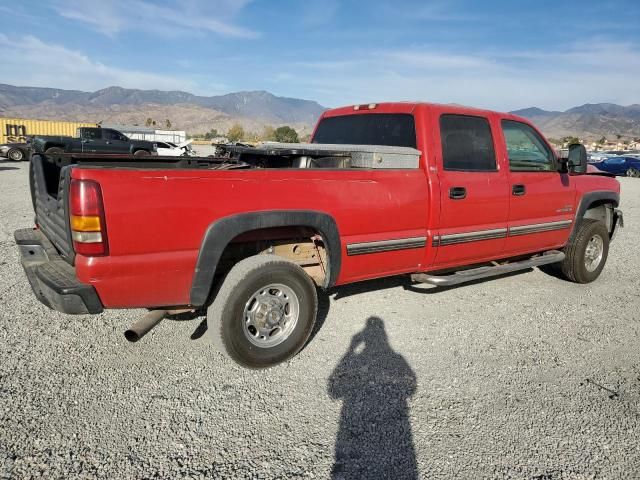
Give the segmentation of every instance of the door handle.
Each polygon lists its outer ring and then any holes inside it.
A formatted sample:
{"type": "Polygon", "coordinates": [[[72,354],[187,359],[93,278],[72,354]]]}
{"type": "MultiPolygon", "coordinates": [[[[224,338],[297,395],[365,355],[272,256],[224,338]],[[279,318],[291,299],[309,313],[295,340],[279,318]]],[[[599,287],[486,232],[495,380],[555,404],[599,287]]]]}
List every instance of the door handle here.
{"type": "Polygon", "coordinates": [[[526,189],[525,185],[521,184],[516,184],[512,186],[512,194],[515,196],[520,196],[525,195],[526,191],[526,189]]]}
{"type": "Polygon", "coordinates": [[[449,198],[451,199],[458,200],[466,198],[466,188],[464,187],[451,187],[449,190],[449,198]]]}

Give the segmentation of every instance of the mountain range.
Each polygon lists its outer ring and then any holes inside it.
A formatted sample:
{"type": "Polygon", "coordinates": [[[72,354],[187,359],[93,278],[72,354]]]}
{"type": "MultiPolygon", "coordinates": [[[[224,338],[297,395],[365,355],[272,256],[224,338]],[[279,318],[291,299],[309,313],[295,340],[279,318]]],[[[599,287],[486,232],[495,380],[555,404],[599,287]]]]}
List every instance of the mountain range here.
{"type": "MultiPolygon", "coordinates": [[[[265,91],[236,92],[217,96],[200,96],[182,91],[170,91],[127,89],[115,86],[92,92],[34,87],[24,87],[0,84],[0,115],[30,118],[145,125],[147,118],[152,118],[161,126],[169,119],[173,128],[185,130],[189,133],[203,133],[215,128],[222,133],[235,123],[240,123],[247,131],[260,132],[266,125],[277,126],[287,124],[295,128],[301,133],[308,133],[325,107],[314,101],[277,96],[265,91]]],[[[532,107],[511,112],[532,120],[550,138],[561,138],[567,136],[577,136],[586,140],[596,140],[604,136],[614,140],[619,135],[625,139],[640,138],[640,105],[623,106],[607,103],[581,105],[564,111],[551,111],[532,107]]]]}
{"type": "Polygon", "coordinates": [[[0,84],[0,114],[4,116],[95,122],[144,124],[149,117],[163,124],[168,118],[174,128],[184,129],[191,133],[205,132],[213,128],[223,131],[236,122],[253,131],[268,125],[279,125],[288,124],[303,130],[310,128],[326,108],[313,101],[276,96],[266,91],[249,91],[209,97],[193,95],[189,92],[128,89],[115,86],[92,92],[34,87],[22,87],[4,84],[0,84]]]}
{"type": "Polygon", "coordinates": [[[597,104],[587,104],[569,109],[565,111],[549,111],[534,107],[518,110],[511,112],[529,119],[549,137],[560,138],[567,136],[575,136],[587,140],[597,140],[603,137],[613,140],[619,135],[623,139],[632,140],[640,137],[640,104],[625,106],[608,103],[599,103],[597,104]]]}

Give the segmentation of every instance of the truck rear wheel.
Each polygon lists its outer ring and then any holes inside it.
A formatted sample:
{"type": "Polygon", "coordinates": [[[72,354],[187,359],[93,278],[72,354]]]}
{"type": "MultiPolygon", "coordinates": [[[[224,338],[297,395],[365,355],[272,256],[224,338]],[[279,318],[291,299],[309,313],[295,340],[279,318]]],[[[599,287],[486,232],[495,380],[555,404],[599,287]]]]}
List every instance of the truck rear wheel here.
{"type": "Polygon", "coordinates": [[[564,251],[566,256],[564,260],[557,265],[556,272],[562,277],[575,283],[590,283],[597,279],[605,265],[608,256],[609,244],[609,234],[605,225],[600,221],[589,219],[583,219],[577,227],[577,231],[573,241],[565,247],[564,251]]]}
{"type": "Polygon", "coordinates": [[[50,155],[64,153],[64,151],[62,148],[58,147],[51,147],[45,150],[45,154],[50,155]]]}
{"type": "Polygon", "coordinates": [[[289,359],[300,351],[308,339],[315,323],[317,310],[317,293],[313,281],[301,267],[274,255],[257,255],[238,262],[227,275],[207,313],[208,334],[215,346],[223,353],[242,366],[256,369],[270,367],[289,359]]]}

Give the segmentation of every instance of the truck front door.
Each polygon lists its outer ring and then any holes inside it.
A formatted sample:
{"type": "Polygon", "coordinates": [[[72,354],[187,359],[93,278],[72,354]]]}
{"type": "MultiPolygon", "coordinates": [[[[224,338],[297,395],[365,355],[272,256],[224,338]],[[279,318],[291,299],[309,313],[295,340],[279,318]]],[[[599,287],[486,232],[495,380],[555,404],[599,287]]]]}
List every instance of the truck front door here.
{"type": "Polygon", "coordinates": [[[567,240],[571,231],[575,214],[575,184],[571,175],[559,173],[557,163],[553,151],[540,134],[528,124],[504,118],[501,122],[502,136],[504,140],[503,155],[508,158],[510,183],[509,234],[504,251],[509,255],[524,254],[562,246],[567,240]]]}
{"type": "Polygon", "coordinates": [[[115,130],[107,129],[103,129],[102,134],[105,145],[104,148],[104,153],[130,153],[130,141],[126,136],[115,130]]]}
{"type": "Polygon", "coordinates": [[[434,267],[446,268],[480,262],[498,257],[502,254],[507,234],[509,195],[508,175],[497,161],[496,151],[497,125],[493,116],[479,116],[444,113],[434,119],[436,160],[440,189],[441,208],[437,233],[431,243],[437,249],[434,267]]]}

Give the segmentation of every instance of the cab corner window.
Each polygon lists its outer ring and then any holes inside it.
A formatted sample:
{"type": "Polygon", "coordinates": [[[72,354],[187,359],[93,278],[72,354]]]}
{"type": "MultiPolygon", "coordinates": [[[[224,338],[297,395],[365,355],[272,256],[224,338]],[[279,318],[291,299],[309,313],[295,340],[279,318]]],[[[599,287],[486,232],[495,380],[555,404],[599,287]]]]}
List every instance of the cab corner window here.
{"type": "Polygon", "coordinates": [[[489,123],[487,118],[453,114],[445,114],[440,117],[440,128],[444,169],[456,171],[496,171],[496,160],[493,140],[489,123]]]}
{"type": "Polygon", "coordinates": [[[502,126],[509,158],[510,171],[550,171],[554,170],[554,157],[553,153],[538,133],[530,126],[520,122],[509,120],[502,120],[502,126]]]}

